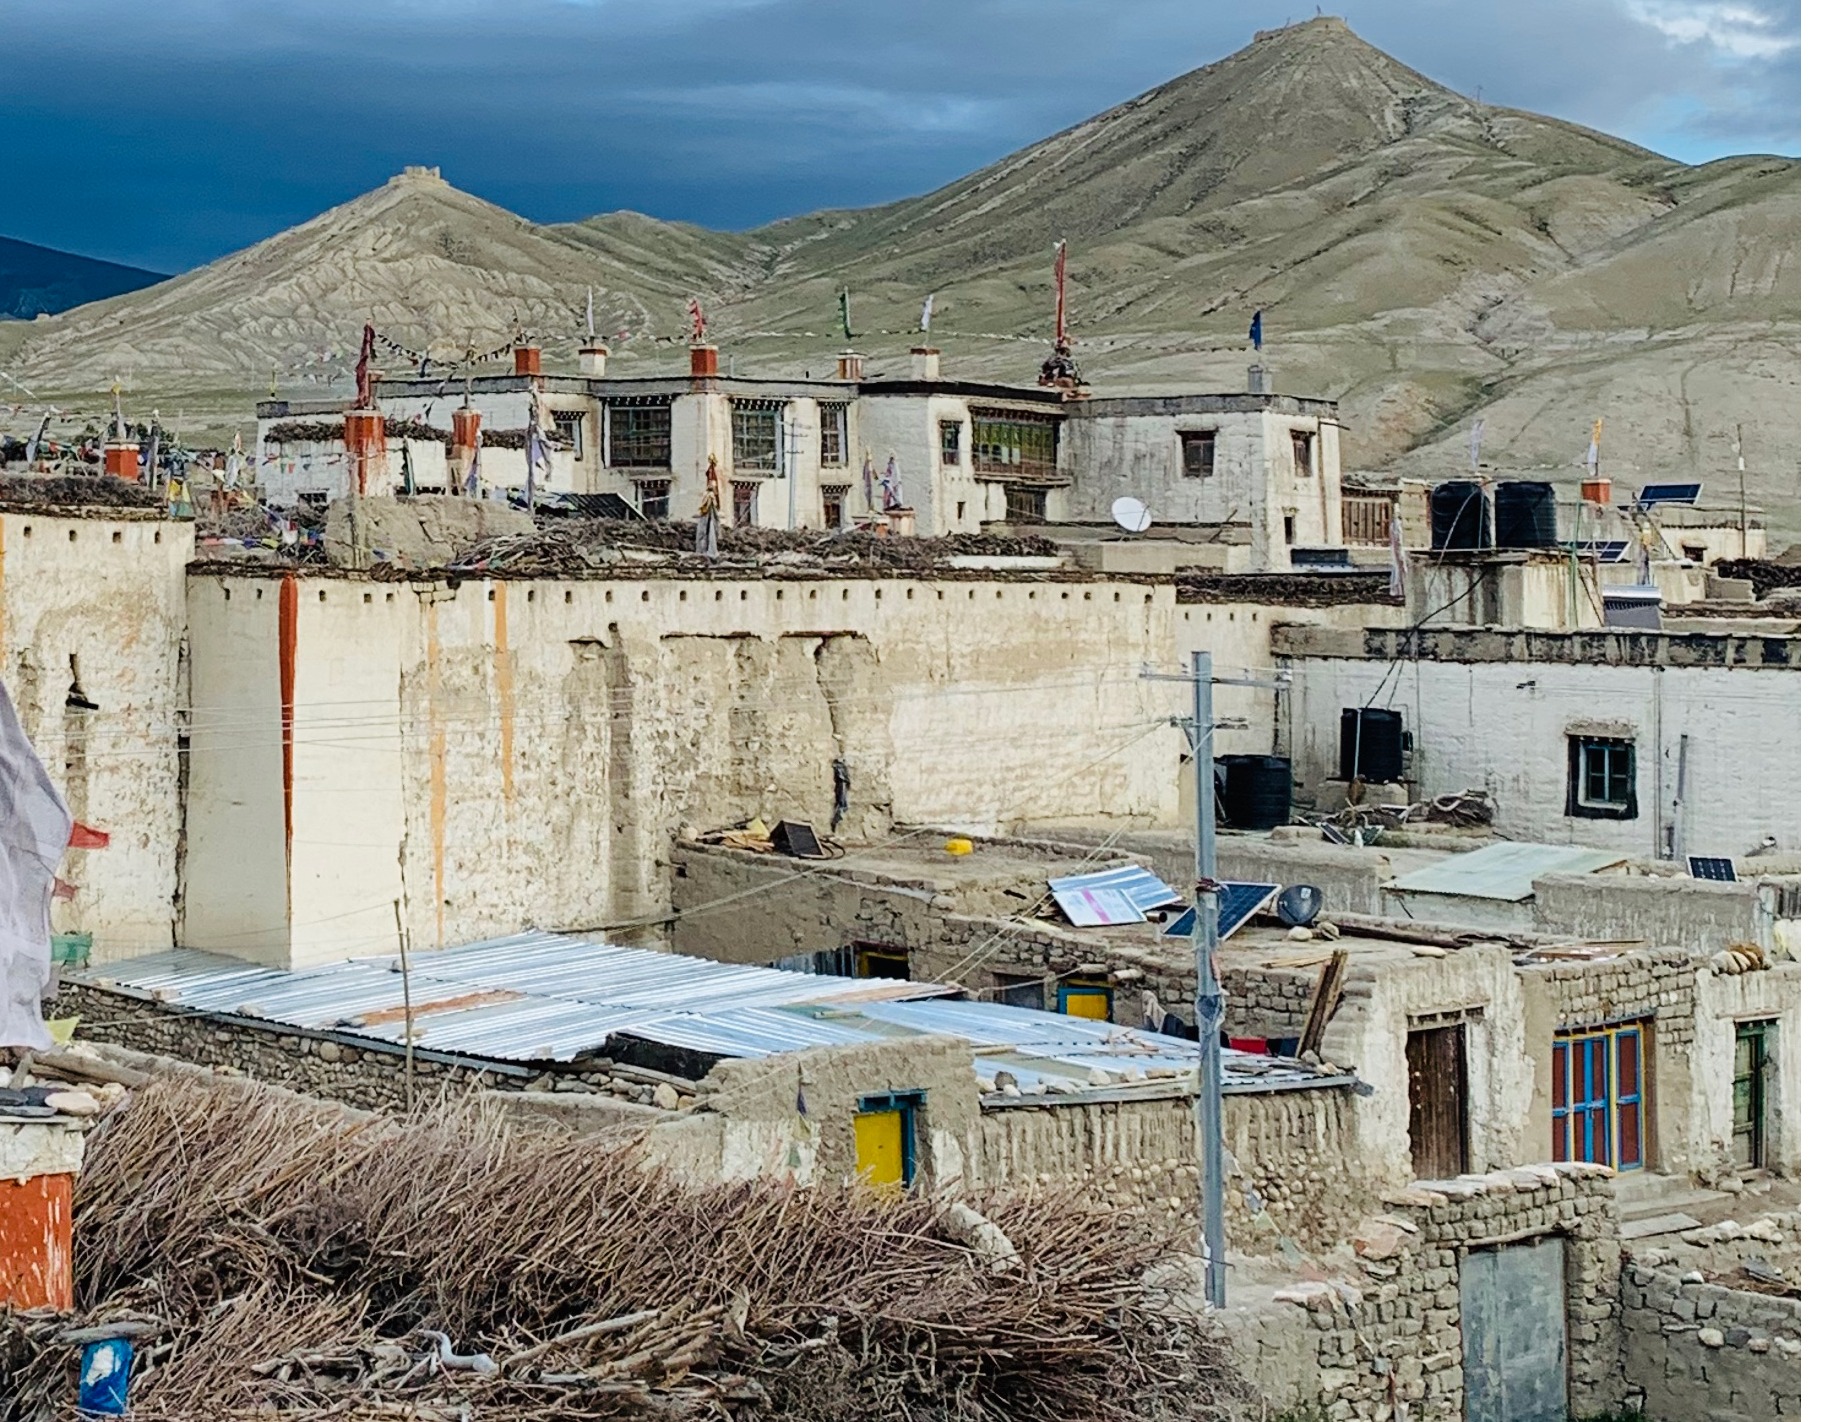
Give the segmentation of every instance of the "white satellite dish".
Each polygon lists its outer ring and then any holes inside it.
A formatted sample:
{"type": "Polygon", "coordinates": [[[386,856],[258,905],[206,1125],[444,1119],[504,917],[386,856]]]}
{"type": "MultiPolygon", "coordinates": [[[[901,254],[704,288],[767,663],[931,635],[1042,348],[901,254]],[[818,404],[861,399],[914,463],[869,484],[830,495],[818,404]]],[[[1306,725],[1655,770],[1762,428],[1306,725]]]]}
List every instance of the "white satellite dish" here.
{"type": "Polygon", "coordinates": [[[1152,524],[1152,516],[1146,504],[1141,500],[1132,496],[1121,496],[1113,501],[1110,512],[1115,524],[1128,533],[1139,534],[1147,530],[1152,524]]]}

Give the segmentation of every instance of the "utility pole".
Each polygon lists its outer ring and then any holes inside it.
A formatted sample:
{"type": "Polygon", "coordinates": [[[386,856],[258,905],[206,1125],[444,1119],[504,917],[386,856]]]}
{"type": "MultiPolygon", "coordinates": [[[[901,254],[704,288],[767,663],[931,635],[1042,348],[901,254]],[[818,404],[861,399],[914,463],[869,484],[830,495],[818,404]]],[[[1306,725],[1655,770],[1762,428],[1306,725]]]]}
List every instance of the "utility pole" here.
{"type": "Polygon", "coordinates": [[[1211,653],[1198,650],[1192,654],[1193,700],[1192,741],[1196,796],[1196,914],[1194,938],[1197,980],[1196,1014],[1200,1043],[1200,1117],[1203,1224],[1207,1247],[1206,1298],[1213,1307],[1225,1307],[1224,1206],[1221,1025],[1223,1021],[1223,990],[1215,965],[1219,914],[1216,853],[1216,788],[1212,739],[1213,735],[1211,653]]]}
{"type": "MultiPolygon", "coordinates": [[[[1207,1253],[1205,1292],[1209,1305],[1222,1309],[1226,1304],[1222,1103],[1223,1052],[1220,1039],[1224,1015],[1224,996],[1217,964],[1220,909],[1216,840],[1217,825],[1213,735],[1216,728],[1211,690],[1215,684],[1274,689],[1282,682],[1239,677],[1214,677],[1209,651],[1194,651],[1189,674],[1142,672],[1145,679],[1193,682],[1193,716],[1180,721],[1188,736],[1192,751],[1195,782],[1195,894],[1196,1018],[1199,1030],[1200,1068],[1199,1120],[1203,1230],[1207,1253]]],[[[1243,724],[1227,719],[1227,729],[1243,724]]]]}

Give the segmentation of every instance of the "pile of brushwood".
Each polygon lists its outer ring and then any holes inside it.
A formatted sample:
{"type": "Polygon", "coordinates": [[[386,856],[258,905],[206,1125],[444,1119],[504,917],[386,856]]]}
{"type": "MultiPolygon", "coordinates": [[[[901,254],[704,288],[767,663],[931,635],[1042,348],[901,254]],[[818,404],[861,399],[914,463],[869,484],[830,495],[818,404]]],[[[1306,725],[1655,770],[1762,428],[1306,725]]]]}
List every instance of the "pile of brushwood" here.
{"type": "MultiPolygon", "coordinates": [[[[957,534],[938,537],[881,537],[865,532],[732,527],[719,529],[717,563],[729,566],[922,573],[945,568],[957,557],[1058,557],[1058,546],[1044,537],[977,534],[957,534]]],[[[537,532],[494,538],[467,551],[452,564],[462,570],[484,570],[509,576],[574,576],[619,560],[624,554],[673,555],[705,563],[694,555],[694,528],[691,522],[602,519],[541,519],[537,532]]]]}
{"type": "Polygon", "coordinates": [[[136,1336],[131,1413],[142,1422],[325,1417],[453,1422],[569,1422],[573,1419],[980,1419],[984,1422],[1227,1418],[1246,1405],[1245,1388],[1193,1314],[1166,1310],[1141,1280],[1165,1252],[1159,1228],[1056,1192],[978,1201],[1015,1248],[988,1255],[956,1226],[957,1203],[753,1182],[687,1188],[610,1142],[510,1127],[481,1107],[449,1102],[409,1120],[365,1116],[244,1081],[157,1079],[92,1135],[75,1207],[78,1311],[0,1315],[0,1420],[34,1422],[72,1415],[80,1339],[113,1324],[136,1336]]]}
{"type": "Polygon", "coordinates": [[[139,483],[98,472],[94,474],[16,475],[0,477],[0,505],[19,507],[100,507],[157,509],[165,506],[164,490],[154,491],[139,483]]]}
{"type": "Polygon", "coordinates": [[[1765,599],[1775,590],[1802,586],[1802,570],[1800,566],[1762,559],[1720,559],[1711,568],[1719,577],[1749,580],[1753,585],[1755,597],[1765,599]]]}

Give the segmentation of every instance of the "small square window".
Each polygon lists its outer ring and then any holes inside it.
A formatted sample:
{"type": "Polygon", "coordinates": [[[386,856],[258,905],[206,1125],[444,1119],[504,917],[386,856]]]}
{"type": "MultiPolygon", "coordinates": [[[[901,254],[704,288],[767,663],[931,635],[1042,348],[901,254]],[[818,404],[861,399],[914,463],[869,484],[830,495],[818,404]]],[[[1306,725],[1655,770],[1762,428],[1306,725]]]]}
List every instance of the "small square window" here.
{"type": "Polygon", "coordinates": [[[641,480],[635,484],[641,516],[651,520],[665,520],[669,518],[670,500],[670,481],[660,480],[641,480]]]}
{"type": "Polygon", "coordinates": [[[939,425],[940,448],[942,464],[949,466],[957,466],[960,462],[960,455],[962,439],[962,421],[940,420],[939,425]]]}
{"type": "Polygon", "coordinates": [[[846,491],[844,487],[828,486],[822,489],[822,516],[824,529],[840,531],[845,527],[845,513],[846,491]]]}
{"type": "Polygon", "coordinates": [[[1313,475],[1313,433],[1304,431],[1291,431],[1291,439],[1292,451],[1296,475],[1306,477],[1313,475]]]}
{"type": "Polygon", "coordinates": [[[1214,431],[1182,431],[1180,436],[1183,476],[1191,478],[1208,478],[1213,475],[1215,466],[1216,436],[1214,431]]]}
{"type": "Polygon", "coordinates": [[[1635,743],[1628,739],[1581,736],[1570,736],[1569,741],[1569,773],[1567,814],[1572,817],[1622,819],[1637,819],[1635,743]]]}
{"type": "Polygon", "coordinates": [[[760,484],[748,481],[737,481],[732,483],[732,499],[733,525],[739,527],[755,527],[760,484]]]}
{"type": "Polygon", "coordinates": [[[839,402],[820,402],[818,407],[820,420],[820,461],[823,468],[842,468],[848,464],[847,404],[839,402]]]}

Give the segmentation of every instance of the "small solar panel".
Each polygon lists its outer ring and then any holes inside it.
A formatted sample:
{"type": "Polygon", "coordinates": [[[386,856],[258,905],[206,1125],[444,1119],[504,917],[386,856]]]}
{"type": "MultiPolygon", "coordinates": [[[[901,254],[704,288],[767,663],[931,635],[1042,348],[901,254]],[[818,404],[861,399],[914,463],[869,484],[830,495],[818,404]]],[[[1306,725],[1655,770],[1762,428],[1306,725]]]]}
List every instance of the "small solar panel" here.
{"type": "Polygon", "coordinates": [[[1662,483],[1645,485],[1639,492],[1637,503],[1640,508],[1647,508],[1657,504],[1692,505],[1697,503],[1702,490],[1702,483],[1662,483]]]}
{"type": "MultiPolygon", "coordinates": [[[[1263,883],[1222,881],[1218,884],[1219,918],[1217,940],[1223,942],[1234,934],[1251,918],[1281,892],[1281,886],[1263,883]]],[[[1195,910],[1190,908],[1162,931],[1164,937],[1192,937],[1195,924],[1195,910]]]]}
{"type": "Polygon", "coordinates": [[[1625,561],[1630,545],[1628,540],[1584,540],[1569,545],[1576,554],[1584,556],[1591,556],[1601,563],[1617,563],[1625,561]]]}
{"type": "Polygon", "coordinates": [[[1729,857],[1689,855],[1688,859],[1689,873],[1695,879],[1722,882],[1737,882],[1734,861],[1729,857]]]}

